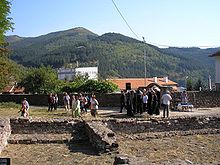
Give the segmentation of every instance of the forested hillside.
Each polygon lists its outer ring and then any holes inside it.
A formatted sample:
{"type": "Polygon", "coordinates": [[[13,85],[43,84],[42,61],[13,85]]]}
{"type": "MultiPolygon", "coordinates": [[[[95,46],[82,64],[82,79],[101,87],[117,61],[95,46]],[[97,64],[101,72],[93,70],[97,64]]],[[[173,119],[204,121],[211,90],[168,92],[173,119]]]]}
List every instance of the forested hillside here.
{"type": "Polygon", "coordinates": [[[186,76],[191,76],[195,81],[198,79],[206,80],[208,75],[214,76],[214,59],[207,56],[215,52],[220,49],[205,49],[205,50],[197,48],[175,48],[161,49],[159,48],[119,34],[113,33],[109,33],[99,36],[83,28],[75,28],[69,30],[51,33],[43,36],[29,38],[25,38],[17,36],[8,36],[7,40],[10,44],[11,52],[10,58],[23,65],[29,67],[37,67],[41,65],[50,65],[54,68],[58,68],[70,63],[76,64],[77,60],[80,65],[78,66],[94,66],[99,65],[99,73],[102,78],[113,77],[144,77],[144,48],[146,49],[147,55],[146,61],[147,61],[147,77],[159,76],[157,77],[168,76],[173,80],[183,84],[186,76]]]}

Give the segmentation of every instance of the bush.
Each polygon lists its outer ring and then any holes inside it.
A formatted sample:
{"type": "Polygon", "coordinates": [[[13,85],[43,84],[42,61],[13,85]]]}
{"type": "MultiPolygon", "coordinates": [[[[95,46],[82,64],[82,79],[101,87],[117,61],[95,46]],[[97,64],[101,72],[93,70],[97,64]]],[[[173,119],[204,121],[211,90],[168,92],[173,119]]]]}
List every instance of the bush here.
{"type": "Polygon", "coordinates": [[[117,85],[113,84],[112,82],[106,81],[89,80],[82,82],[74,82],[67,84],[66,85],[62,87],[61,92],[72,92],[70,93],[77,92],[84,92],[89,93],[93,92],[100,93],[110,93],[115,91],[119,89],[118,88],[117,85]]]}

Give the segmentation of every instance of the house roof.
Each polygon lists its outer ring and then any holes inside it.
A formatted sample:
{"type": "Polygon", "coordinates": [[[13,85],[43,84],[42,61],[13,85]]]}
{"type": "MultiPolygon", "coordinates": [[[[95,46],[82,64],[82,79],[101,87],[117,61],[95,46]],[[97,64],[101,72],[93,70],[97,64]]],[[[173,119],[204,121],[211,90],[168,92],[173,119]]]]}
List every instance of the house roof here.
{"type": "Polygon", "coordinates": [[[209,57],[213,57],[220,56],[220,51],[219,51],[215,53],[209,56],[209,57]]]}
{"type": "Polygon", "coordinates": [[[2,91],[2,93],[23,93],[24,91],[24,87],[20,87],[10,86],[6,86],[2,91]]]}
{"type": "MultiPolygon", "coordinates": [[[[126,83],[131,83],[131,88],[133,89],[137,89],[139,87],[144,87],[145,85],[145,79],[143,78],[124,78],[120,79],[108,79],[108,80],[117,85],[121,89],[126,89],[126,83]]],[[[175,86],[179,85],[175,82],[168,79],[167,80],[166,82],[165,78],[157,78],[157,82],[155,82],[155,78],[146,78],[146,86],[147,86],[153,83],[157,83],[160,86],[175,86]]]]}

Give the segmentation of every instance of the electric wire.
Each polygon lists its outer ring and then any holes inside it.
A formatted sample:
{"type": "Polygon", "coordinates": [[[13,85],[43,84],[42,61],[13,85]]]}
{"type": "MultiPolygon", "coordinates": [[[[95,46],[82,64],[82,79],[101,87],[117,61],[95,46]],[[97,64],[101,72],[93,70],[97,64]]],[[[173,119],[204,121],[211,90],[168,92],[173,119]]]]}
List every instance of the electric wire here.
{"type": "MultiPolygon", "coordinates": [[[[121,17],[124,21],[130,30],[135,36],[139,41],[140,39],[138,36],[131,27],[128,23],[124,16],[123,16],[121,12],[114,1],[115,0],[112,0],[112,2],[116,9],[120,15],[121,17]]],[[[163,47],[180,47],[178,46],[173,46],[164,44],[160,44],[153,42],[148,41],[148,43],[154,45],[154,46],[163,47]]],[[[207,48],[215,48],[220,47],[220,46],[212,45],[213,46],[203,45],[201,46],[189,46],[192,47],[207,48]]]]}
{"type": "Polygon", "coordinates": [[[122,14],[114,1],[115,0],[112,0],[112,2],[114,5],[116,9],[126,24],[133,34],[135,35],[137,39],[140,39],[138,36],[133,30],[126,20],[122,14]]]}

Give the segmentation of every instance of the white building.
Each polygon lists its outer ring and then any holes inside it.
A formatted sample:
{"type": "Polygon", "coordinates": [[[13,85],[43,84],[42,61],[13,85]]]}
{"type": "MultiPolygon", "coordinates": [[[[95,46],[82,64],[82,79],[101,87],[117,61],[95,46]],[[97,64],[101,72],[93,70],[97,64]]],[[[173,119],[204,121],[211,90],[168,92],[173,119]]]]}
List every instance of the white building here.
{"type": "Polygon", "coordinates": [[[58,74],[58,79],[61,80],[69,80],[67,81],[73,80],[73,78],[75,75],[75,69],[73,68],[59,68],[57,72],[58,74]]]}
{"type": "Polygon", "coordinates": [[[73,80],[74,76],[79,75],[88,75],[88,79],[92,79],[97,80],[98,78],[98,67],[80,67],[78,68],[59,68],[57,72],[58,72],[58,79],[61,80],[69,80],[67,81],[73,80]]]}
{"type": "Polygon", "coordinates": [[[220,51],[219,51],[216,53],[211,55],[210,57],[214,57],[215,59],[215,80],[216,90],[220,91],[220,51]]]}
{"type": "Polygon", "coordinates": [[[97,80],[98,78],[98,67],[78,67],[80,68],[75,68],[75,71],[76,75],[88,75],[88,79],[92,79],[97,80]]]}

